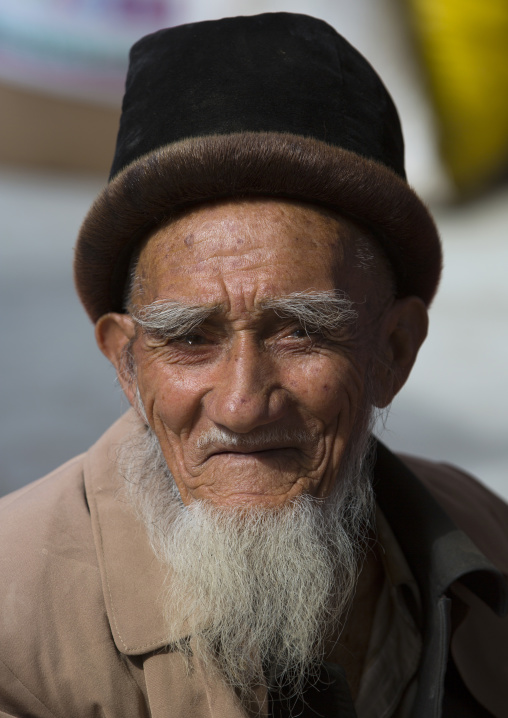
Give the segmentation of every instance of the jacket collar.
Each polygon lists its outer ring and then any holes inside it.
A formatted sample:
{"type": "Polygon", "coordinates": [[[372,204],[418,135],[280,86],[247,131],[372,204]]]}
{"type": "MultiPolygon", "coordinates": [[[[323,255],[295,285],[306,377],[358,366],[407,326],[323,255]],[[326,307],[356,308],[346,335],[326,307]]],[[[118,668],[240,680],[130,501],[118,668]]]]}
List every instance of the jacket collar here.
{"type": "Polygon", "coordinates": [[[419,586],[424,602],[427,606],[443,596],[454,582],[459,581],[465,585],[501,617],[508,612],[508,588],[503,575],[474,544],[465,533],[458,528],[412,471],[380,442],[376,440],[376,457],[374,467],[374,486],[377,502],[384,513],[401,547],[419,586]]]}
{"type": "MultiPolygon", "coordinates": [[[[183,635],[169,635],[165,628],[159,598],[163,593],[166,574],[153,554],[143,527],[126,499],[122,497],[123,480],[118,471],[116,459],[118,450],[130,434],[140,430],[140,423],[131,409],[113,425],[88,452],[85,459],[84,475],[107,612],[115,644],[120,652],[129,655],[139,655],[156,650],[182,639],[183,635]]],[[[454,581],[460,580],[501,615],[508,608],[508,593],[502,576],[468,538],[453,523],[413,473],[383,445],[378,442],[374,481],[377,500],[402,548],[418,583],[425,605],[443,594],[454,581]]]]}
{"type": "Polygon", "coordinates": [[[169,635],[165,628],[161,609],[158,601],[163,592],[165,573],[153,552],[144,529],[123,493],[123,479],[119,473],[117,465],[118,450],[131,434],[140,430],[140,424],[133,410],[128,410],[99,440],[87,453],[84,467],[85,487],[89,505],[107,612],[114,641],[119,651],[129,655],[142,655],[175,642],[181,637],[169,635]]]}
{"type": "MultiPolygon", "coordinates": [[[[442,715],[446,704],[446,715],[457,715],[457,705],[464,718],[478,714],[474,707],[475,702],[467,692],[472,686],[450,681],[454,668],[449,670],[449,648],[452,635],[452,593],[447,590],[453,585],[455,592],[462,583],[500,616],[505,615],[508,604],[507,587],[503,576],[478,549],[465,533],[461,532],[420,481],[408,467],[378,442],[374,474],[374,485],[378,503],[385,514],[419,585],[423,606],[423,622],[421,627],[423,642],[418,677],[417,691],[411,718],[437,718],[442,715]]],[[[474,694],[483,705],[490,705],[490,700],[481,684],[474,694]]],[[[478,673],[478,664],[473,671],[473,676],[478,673]]],[[[480,650],[478,660],[483,658],[480,650]]]]}

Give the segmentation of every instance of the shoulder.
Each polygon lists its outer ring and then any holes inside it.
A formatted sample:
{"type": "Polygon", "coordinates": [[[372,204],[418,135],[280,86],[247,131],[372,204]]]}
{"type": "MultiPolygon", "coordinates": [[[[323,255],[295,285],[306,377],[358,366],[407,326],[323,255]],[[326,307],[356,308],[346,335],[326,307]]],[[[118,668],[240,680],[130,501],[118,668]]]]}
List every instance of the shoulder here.
{"type": "Polygon", "coordinates": [[[449,464],[434,462],[420,458],[401,454],[400,458],[422,482],[461,530],[465,532],[485,555],[503,572],[508,575],[508,503],[491,491],[478,480],[466,472],[449,464]]]}
{"type": "Polygon", "coordinates": [[[130,693],[129,682],[111,638],[84,483],[84,456],[79,456],[45,477],[5,497],[0,500],[0,608],[3,620],[0,624],[0,710],[15,711],[13,715],[95,715],[90,706],[112,702],[112,682],[124,686],[126,694],[130,693]]]}
{"type": "MultiPolygon", "coordinates": [[[[16,586],[23,585],[37,577],[41,579],[47,576],[49,568],[63,567],[69,560],[78,561],[93,570],[97,566],[83,479],[83,456],[78,456],[47,476],[0,499],[0,556],[3,576],[9,576],[11,571],[18,576],[16,586]]],[[[3,580],[0,591],[5,590],[6,584],[3,580]]]]}

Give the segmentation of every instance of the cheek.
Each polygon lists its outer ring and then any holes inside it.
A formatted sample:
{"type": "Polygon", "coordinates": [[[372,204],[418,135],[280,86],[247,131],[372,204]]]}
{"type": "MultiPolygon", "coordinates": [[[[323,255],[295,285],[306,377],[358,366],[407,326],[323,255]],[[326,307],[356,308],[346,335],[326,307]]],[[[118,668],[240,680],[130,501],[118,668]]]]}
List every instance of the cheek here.
{"type": "Polygon", "coordinates": [[[146,361],[139,366],[138,373],[138,384],[140,393],[149,422],[157,432],[157,424],[162,423],[171,433],[179,435],[189,427],[194,419],[202,397],[206,390],[206,384],[201,377],[199,378],[172,365],[165,365],[161,362],[155,361],[146,361]]]}
{"type": "Polygon", "coordinates": [[[304,371],[293,375],[289,381],[293,393],[298,397],[299,403],[306,407],[308,411],[326,425],[333,423],[340,415],[346,411],[348,415],[359,404],[363,386],[363,376],[359,370],[349,362],[337,360],[333,361],[329,360],[306,367],[304,371]]]}

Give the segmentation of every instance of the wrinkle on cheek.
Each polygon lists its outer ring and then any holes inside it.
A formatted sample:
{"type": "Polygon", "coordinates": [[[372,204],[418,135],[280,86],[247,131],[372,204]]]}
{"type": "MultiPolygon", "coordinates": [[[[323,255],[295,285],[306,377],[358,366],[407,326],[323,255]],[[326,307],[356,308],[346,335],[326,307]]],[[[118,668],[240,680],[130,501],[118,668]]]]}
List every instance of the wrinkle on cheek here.
{"type": "Polygon", "coordinates": [[[192,409],[192,403],[187,402],[188,395],[192,395],[194,387],[189,385],[189,377],[175,365],[165,365],[164,360],[156,350],[150,352],[145,351],[135,352],[135,358],[137,367],[137,379],[140,395],[151,424],[153,425],[156,419],[155,414],[171,426],[175,417],[188,421],[188,412],[182,412],[183,407],[187,406],[192,409]]]}
{"type": "Polygon", "coordinates": [[[335,387],[331,386],[329,381],[320,384],[321,400],[329,405],[331,410],[329,423],[326,432],[329,455],[328,464],[323,477],[322,488],[327,494],[331,489],[336,477],[347,446],[358,418],[359,411],[363,410],[364,394],[364,376],[357,368],[348,371],[342,382],[335,387]]]}
{"type": "Polygon", "coordinates": [[[364,386],[361,375],[355,373],[350,382],[345,383],[340,401],[340,410],[337,418],[336,441],[337,445],[342,445],[343,450],[350,437],[358,418],[359,412],[363,410],[364,396],[364,386]]]}

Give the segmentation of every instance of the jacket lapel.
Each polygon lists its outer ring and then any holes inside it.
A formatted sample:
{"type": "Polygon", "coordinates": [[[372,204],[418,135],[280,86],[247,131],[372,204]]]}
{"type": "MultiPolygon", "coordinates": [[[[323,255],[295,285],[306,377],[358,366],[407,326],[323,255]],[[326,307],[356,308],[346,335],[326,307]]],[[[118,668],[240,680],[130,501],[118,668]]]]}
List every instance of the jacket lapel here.
{"type": "Polygon", "coordinates": [[[171,653],[171,651],[157,651],[145,657],[143,665],[150,710],[152,718],[199,718],[248,718],[234,692],[227,688],[223,681],[205,672],[200,662],[192,657],[188,661],[179,653],[171,653]]]}
{"type": "Polygon", "coordinates": [[[165,575],[151,548],[145,531],[123,494],[123,480],[118,472],[116,459],[119,448],[132,432],[140,430],[140,425],[133,412],[129,411],[107,431],[89,451],[85,459],[85,483],[107,611],[113,637],[119,651],[127,655],[139,655],[159,649],[178,640],[182,636],[170,636],[165,629],[162,612],[157,602],[163,591],[165,575]]]}

